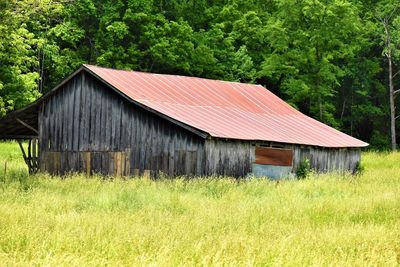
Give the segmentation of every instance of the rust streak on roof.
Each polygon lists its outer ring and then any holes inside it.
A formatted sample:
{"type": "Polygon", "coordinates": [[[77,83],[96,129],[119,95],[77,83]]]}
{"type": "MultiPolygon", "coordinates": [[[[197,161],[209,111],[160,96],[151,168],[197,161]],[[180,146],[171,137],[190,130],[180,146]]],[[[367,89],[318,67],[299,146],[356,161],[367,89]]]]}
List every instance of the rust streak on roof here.
{"type": "Polygon", "coordinates": [[[131,99],[144,105],[175,120],[207,133],[212,137],[221,138],[247,140],[260,140],[286,143],[310,145],[324,147],[363,147],[369,144],[341,132],[303,114],[260,85],[247,84],[182,76],[157,74],[133,71],[116,70],[89,65],[84,65],[84,67],[131,99]]]}

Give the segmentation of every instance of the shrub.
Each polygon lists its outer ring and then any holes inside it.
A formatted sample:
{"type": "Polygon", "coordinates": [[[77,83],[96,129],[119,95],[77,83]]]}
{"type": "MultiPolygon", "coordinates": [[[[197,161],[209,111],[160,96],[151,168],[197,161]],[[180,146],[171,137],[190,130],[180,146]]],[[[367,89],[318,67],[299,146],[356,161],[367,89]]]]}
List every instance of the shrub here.
{"type": "Polygon", "coordinates": [[[308,177],[311,173],[312,171],[311,164],[309,160],[310,159],[306,159],[302,161],[301,161],[296,171],[296,177],[299,179],[304,179],[308,177]]]}
{"type": "Polygon", "coordinates": [[[363,165],[360,160],[359,163],[358,161],[353,171],[353,174],[358,176],[363,174],[365,169],[364,165],[363,165]]]}

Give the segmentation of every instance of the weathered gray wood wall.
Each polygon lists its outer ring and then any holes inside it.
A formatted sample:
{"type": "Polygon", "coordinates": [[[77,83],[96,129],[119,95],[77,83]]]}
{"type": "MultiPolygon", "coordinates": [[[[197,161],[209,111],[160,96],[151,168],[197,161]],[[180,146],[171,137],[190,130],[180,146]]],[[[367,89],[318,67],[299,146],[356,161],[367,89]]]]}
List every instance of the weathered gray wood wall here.
{"type": "Polygon", "coordinates": [[[63,174],[68,172],[81,171],[90,173],[134,175],[142,175],[148,173],[154,176],[158,175],[160,171],[170,176],[184,175],[204,175],[205,164],[204,153],[204,139],[164,119],[130,103],[126,100],[87,73],[83,72],[73,78],[42,104],[39,113],[40,170],[63,174]]]}
{"type": "Polygon", "coordinates": [[[361,159],[361,150],[358,148],[324,148],[307,146],[293,145],[293,167],[295,172],[300,163],[306,159],[310,160],[311,166],[319,172],[338,171],[348,171],[353,172],[361,159]]]}
{"type": "Polygon", "coordinates": [[[230,140],[220,140],[206,140],[205,148],[206,160],[206,175],[225,175],[237,177],[243,177],[252,172],[252,166],[255,161],[255,150],[256,146],[268,146],[275,145],[284,148],[293,149],[293,155],[292,172],[294,174],[300,163],[306,159],[310,160],[311,165],[317,172],[340,171],[354,171],[358,162],[360,161],[361,155],[360,149],[346,148],[323,148],[300,145],[282,144],[272,144],[269,142],[254,142],[230,140]]]}
{"type": "Polygon", "coordinates": [[[254,147],[250,141],[237,141],[214,139],[206,140],[205,146],[206,162],[206,174],[210,176],[224,176],[243,177],[251,172],[251,165],[255,160],[254,147]]]}

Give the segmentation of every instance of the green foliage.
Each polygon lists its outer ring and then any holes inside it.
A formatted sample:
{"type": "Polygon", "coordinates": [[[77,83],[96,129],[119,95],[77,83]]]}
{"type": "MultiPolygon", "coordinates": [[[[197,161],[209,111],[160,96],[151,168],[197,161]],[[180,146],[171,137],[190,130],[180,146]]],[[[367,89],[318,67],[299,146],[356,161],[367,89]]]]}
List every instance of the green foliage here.
{"type": "Polygon", "coordinates": [[[358,176],[362,175],[365,171],[365,168],[364,163],[363,165],[361,161],[360,161],[358,162],[357,162],[354,172],[354,174],[358,176]]]}
{"type": "MultiPolygon", "coordinates": [[[[15,109],[26,105],[54,86],[83,63],[95,64],[116,68],[185,75],[244,82],[254,82],[264,85],[304,113],[370,143],[375,148],[384,148],[388,138],[388,98],[386,82],[387,72],[383,56],[384,48],[382,22],[378,19],[390,16],[390,26],[395,73],[400,70],[400,20],[397,2],[392,0],[366,1],[345,0],[297,1],[293,0],[251,1],[238,0],[224,1],[194,1],[104,0],[100,1],[88,0],[60,1],[42,0],[1,0],[0,8],[0,116],[15,109]]],[[[395,88],[400,89],[399,74],[395,80],[395,88]]]]}
{"type": "Polygon", "coordinates": [[[0,116],[16,108],[20,108],[34,100],[40,95],[37,89],[36,82],[38,78],[38,74],[33,70],[36,66],[35,54],[33,48],[38,43],[33,33],[30,32],[22,14],[16,14],[15,10],[23,12],[25,7],[23,2],[6,1],[0,4],[0,86],[0,116]]]}
{"type": "Polygon", "coordinates": [[[394,60],[400,60],[400,5],[398,2],[389,0],[381,0],[376,6],[374,10],[376,19],[379,24],[378,28],[379,30],[380,44],[382,48],[382,54],[387,53],[390,49],[394,60]],[[387,23],[388,29],[390,36],[391,41],[389,46],[385,46],[385,38],[386,40],[383,23],[387,23]]]}
{"type": "Polygon", "coordinates": [[[299,179],[304,179],[310,176],[312,172],[312,169],[311,164],[309,159],[304,159],[306,160],[301,161],[296,170],[296,178],[299,179]]]}
{"type": "Polygon", "coordinates": [[[274,1],[279,11],[269,19],[266,28],[266,35],[272,48],[272,53],[266,55],[260,74],[279,80],[281,90],[289,97],[289,101],[295,106],[302,107],[310,114],[322,121],[337,127],[338,123],[334,117],[335,107],[331,100],[333,99],[345,73],[344,67],[348,61],[352,59],[359,48],[357,37],[360,33],[361,24],[358,18],[356,7],[347,1],[301,1],[274,1]]]}

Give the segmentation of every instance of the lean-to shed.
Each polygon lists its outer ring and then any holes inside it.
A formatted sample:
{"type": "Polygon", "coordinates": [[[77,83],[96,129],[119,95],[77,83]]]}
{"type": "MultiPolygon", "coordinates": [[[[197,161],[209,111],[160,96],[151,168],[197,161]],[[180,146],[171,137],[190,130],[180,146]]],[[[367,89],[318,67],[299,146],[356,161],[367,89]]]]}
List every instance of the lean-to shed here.
{"type": "Polygon", "coordinates": [[[251,175],[278,178],[292,175],[302,160],[309,159],[313,168],[318,171],[343,170],[353,171],[360,160],[360,148],[368,144],[336,130],[301,113],[263,87],[258,85],[213,80],[200,78],[117,70],[88,65],[84,65],[55,88],[27,107],[13,112],[0,119],[0,139],[30,139],[30,148],[25,158],[31,170],[47,171],[53,174],[62,174],[76,171],[90,173],[125,175],[140,175],[149,173],[153,176],[164,174],[169,176],[192,175],[204,176],[221,175],[240,177],[251,175]]]}

